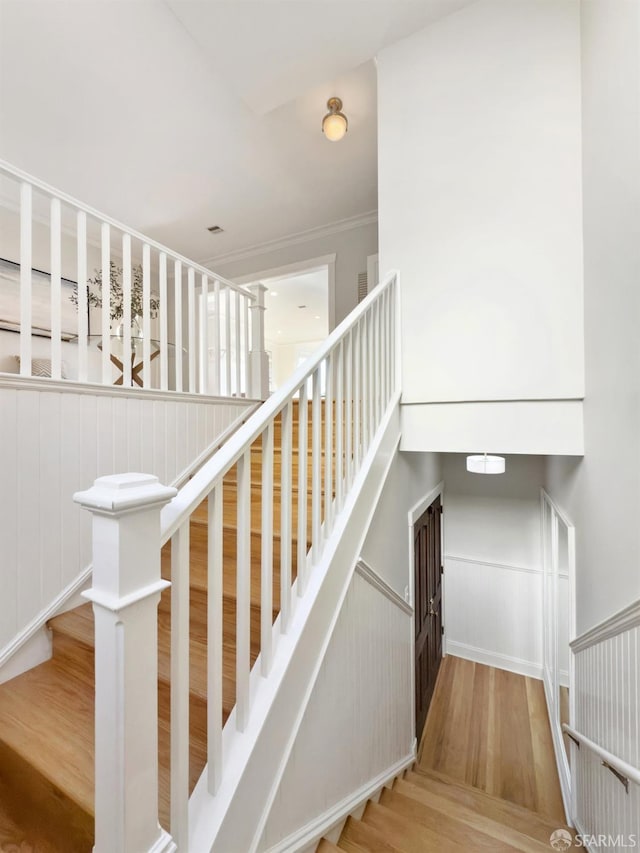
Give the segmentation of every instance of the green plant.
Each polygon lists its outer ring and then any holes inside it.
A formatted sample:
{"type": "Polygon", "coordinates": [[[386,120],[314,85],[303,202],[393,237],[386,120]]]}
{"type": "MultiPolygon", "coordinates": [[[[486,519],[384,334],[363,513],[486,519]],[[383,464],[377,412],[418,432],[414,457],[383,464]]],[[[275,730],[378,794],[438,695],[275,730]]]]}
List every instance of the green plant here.
{"type": "MultiPolygon", "coordinates": [[[[122,319],[124,312],[124,297],[122,281],[123,269],[110,261],[110,319],[113,321],[122,319]]],[[[131,319],[143,315],[143,273],[141,264],[132,268],[131,295],[131,319]]],[[[102,270],[95,269],[95,278],[87,280],[87,295],[88,303],[96,307],[102,307],[103,302],[102,293],[102,270]]],[[[151,292],[149,303],[151,317],[156,317],[160,306],[160,301],[157,293],[151,292]]],[[[70,298],[73,304],[78,305],[78,288],[77,283],[70,298]]]]}

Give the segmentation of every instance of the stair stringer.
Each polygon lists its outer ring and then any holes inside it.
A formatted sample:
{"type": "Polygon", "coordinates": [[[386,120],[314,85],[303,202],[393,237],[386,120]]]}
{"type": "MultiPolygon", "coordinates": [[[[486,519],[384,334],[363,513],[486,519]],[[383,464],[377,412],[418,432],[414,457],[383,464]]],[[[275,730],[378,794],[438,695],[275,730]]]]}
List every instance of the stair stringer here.
{"type": "Polygon", "coordinates": [[[400,440],[399,392],[391,402],[358,473],[318,564],[311,569],[308,587],[303,598],[298,598],[288,633],[279,637],[269,678],[261,677],[259,658],[251,674],[252,709],[247,727],[241,735],[235,731],[235,709],[225,727],[223,749],[225,767],[221,787],[214,796],[208,792],[206,767],[189,801],[189,849],[214,853],[241,851],[255,853],[323,661],[371,521],[400,440]]]}

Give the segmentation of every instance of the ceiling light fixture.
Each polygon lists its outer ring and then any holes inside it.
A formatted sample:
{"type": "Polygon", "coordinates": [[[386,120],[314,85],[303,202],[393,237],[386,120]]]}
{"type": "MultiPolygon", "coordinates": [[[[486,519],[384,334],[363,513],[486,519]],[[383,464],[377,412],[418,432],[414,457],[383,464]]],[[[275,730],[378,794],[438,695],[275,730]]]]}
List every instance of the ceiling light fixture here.
{"type": "Polygon", "coordinates": [[[500,474],[505,472],[505,458],[500,456],[488,455],[486,453],[483,455],[476,455],[468,456],[466,460],[466,467],[469,472],[485,474],[500,474]]]}
{"type": "Polygon", "coordinates": [[[329,141],[338,141],[342,139],[348,130],[348,121],[346,115],[341,111],[343,105],[341,99],[337,97],[333,97],[328,100],[327,105],[329,112],[324,117],[322,121],[322,130],[329,141]]]}

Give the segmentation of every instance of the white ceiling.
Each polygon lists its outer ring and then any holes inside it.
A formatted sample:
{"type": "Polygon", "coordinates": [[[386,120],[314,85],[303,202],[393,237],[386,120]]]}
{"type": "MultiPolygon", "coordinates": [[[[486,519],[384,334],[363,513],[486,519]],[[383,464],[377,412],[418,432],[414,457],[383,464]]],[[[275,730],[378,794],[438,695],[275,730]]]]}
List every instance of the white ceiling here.
{"type": "Polygon", "coordinates": [[[376,155],[376,75],[372,58],[381,47],[471,2],[466,0],[221,0],[194,3],[189,0],[0,0],[0,157],[197,260],[207,258],[374,210],[377,206],[376,155]],[[319,128],[327,99],[339,95],[349,118],[349,132],[341,143],[327,143],[319,128]],[[205,228],[219,223],[225,233],[212,237],[205,228]]]}

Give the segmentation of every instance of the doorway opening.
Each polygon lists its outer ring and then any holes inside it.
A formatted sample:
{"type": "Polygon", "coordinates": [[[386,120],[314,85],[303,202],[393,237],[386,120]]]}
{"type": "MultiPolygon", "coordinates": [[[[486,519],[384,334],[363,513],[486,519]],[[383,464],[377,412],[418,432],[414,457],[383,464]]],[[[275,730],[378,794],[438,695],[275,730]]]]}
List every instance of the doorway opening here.
{"type": "Polygon", "coordinates": [[[298,263],[293,269],[278,271],[256,277],[252,283],[260,283],[268,287],[265,296],[265,346],[269,356],[270,393],[281,386],[304,361],[312,355],[329,334],[330,322],[329,312],[331,273],[329,262],[317,264],[311,261],[307,267],[298,263]]]}

